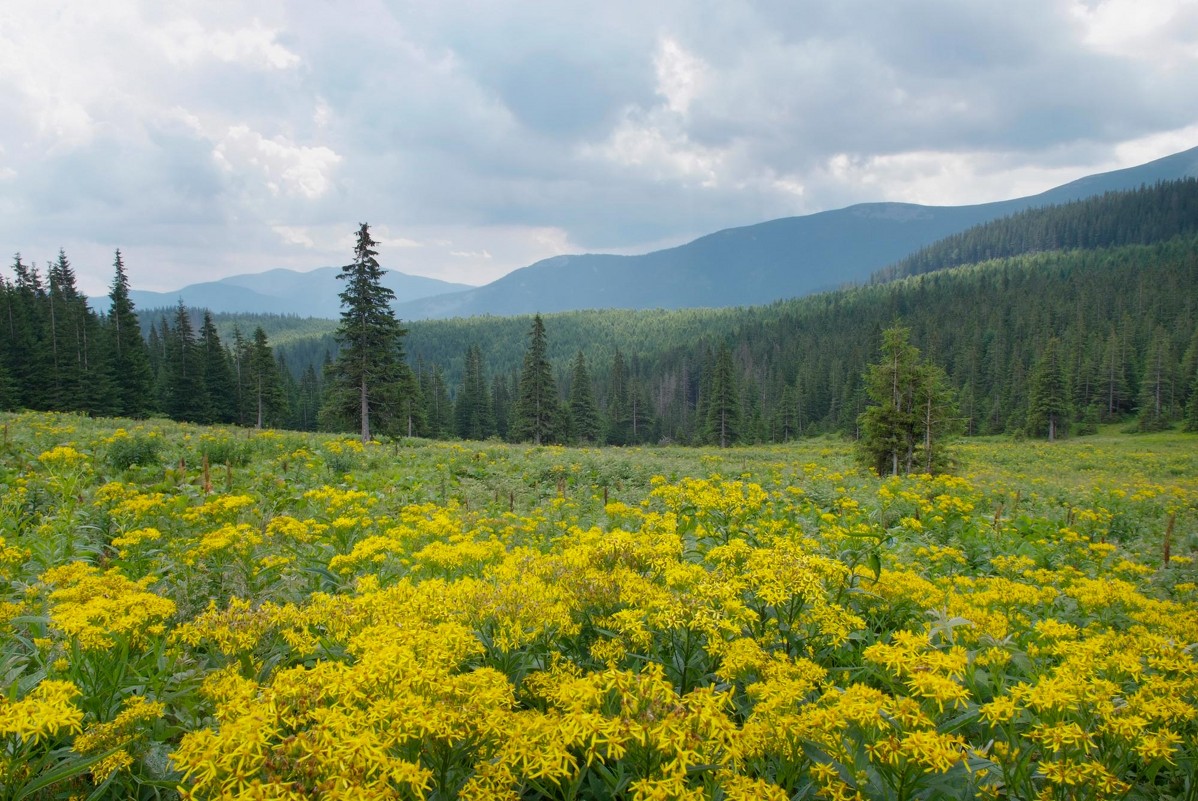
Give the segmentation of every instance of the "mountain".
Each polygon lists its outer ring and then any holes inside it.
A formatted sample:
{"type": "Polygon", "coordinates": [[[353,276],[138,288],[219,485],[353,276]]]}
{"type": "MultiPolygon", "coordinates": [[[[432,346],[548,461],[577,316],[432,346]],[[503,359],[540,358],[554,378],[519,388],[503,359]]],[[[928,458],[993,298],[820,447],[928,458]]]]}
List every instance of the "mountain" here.
{"type": "Polygon", "coordinates": [[[866,203],[842,209],[719,231],[678,247],[636,256],[593,254],[554,257],[517,270],[483,287],[399,303],[396,307],[401,319],[418,319],[565,311],[587,308],[623,308],[630,309],[712,307],[761,304],[865,281],[875,272],[936,241],[969,228],[1031,208],[1065,203],[1101,194],[1198,175],[1198,147],[1135,167],[1089,176],[1033,196],[977,205],[944,207],[897,203],[866,203]]]}
{"type": "MultiPolygon", "coordinates": [[[[132,290],[129,295],[136,307],[142,309],[175,306],[180,299],[190,308],[206,308],[214,312],[287,314],[305,317],[337,318],[340,314],[339,294],[343,286],[337,279],[340,267],[325,267],[306,272],[299,272],[287,269],[274,269],[261,273],[237,275],[218,280],[188,285],[175,292],[155,292],[132,290]]],[[[383,284],[394,291],[398,298],[415,299],[467,290],[473,287],[389,270],[384,275],[383,284]]],[[[107,296],[92,299],[93,308],[108,308],[107,296]]]]}

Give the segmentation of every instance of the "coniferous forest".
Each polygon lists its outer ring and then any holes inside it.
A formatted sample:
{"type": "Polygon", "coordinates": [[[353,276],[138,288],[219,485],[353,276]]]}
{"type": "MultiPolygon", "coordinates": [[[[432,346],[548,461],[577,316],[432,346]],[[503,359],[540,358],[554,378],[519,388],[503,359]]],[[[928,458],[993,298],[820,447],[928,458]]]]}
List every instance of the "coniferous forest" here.
{"type": "MultiPolygon", "coordinates": [[[[750,308],[641,312],[608,310],[525,317],[383,323],[387,345],[365,343],[359,361],[401,360],[387,369],[396,379],[379,398],[373,435],[626,445],[663,442],[722,445],[784,441],[818,433],[860,434],[859,419],[869,402],[867,368],[877,358],[885,330],[900,323],[928,363],[942,370],[956,430],[969,434],[1017,433],[1046,438],[1086,434],[1102,423],[1120,422],[1138,430],[1198,429],[1198,182],[1190,179],[1013,215],[948,238],[886,269],[869,285],[750,308]]],[[[17,256],[0,283],[0,313],[5,333],[0,351],[0,408],[65,411],[304,430],[359,430],[352,385],[346,383],[346,325],[299,319],[214,315],[200,309],[134,310],[123,258],[115,252],[109,309],[94,310],[79,290],[66,252],[41,269],[17,256]]]]}

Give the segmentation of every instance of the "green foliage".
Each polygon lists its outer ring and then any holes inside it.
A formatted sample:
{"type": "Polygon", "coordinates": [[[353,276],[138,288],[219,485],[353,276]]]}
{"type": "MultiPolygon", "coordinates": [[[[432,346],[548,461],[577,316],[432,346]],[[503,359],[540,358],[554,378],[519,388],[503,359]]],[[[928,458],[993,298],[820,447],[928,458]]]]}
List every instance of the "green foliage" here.
{"type": "Polygon", "coordinates": [[[1064,367],[1059,340],[1054,337],[1049,339],[1040,355],[1031,377],[1030,402],[1027,427],[1030,435],[1045,436],[1051,442],[1066,432],[1072,411],[1068,397],[1064,367]]]}
{"type": "Polygon", "coordinates": [[[105,452],[105,462],[116,470],[124,470],[134,466],[147,466],[162,463],[163,439],[154,432],[137,432],[129,433],[122,430],[107,440],[105,452]]]}
{"type": "Polygon", "coordinates": [[[338,277],[347,283],[341,294],[342,315],[337,337],[341,349],[329,375],[325,404],[325,419],[349,421],[359,432],[363,443],[371,440],[374,429],[384,432],[411,433],[419,411],[417,404],[418,387],[412,372],[403,360],[403,338],[407,332],[400,324],[391,308],[395,294],[381,283],[383,271],[375,258],[377,252],[367,224],[362,224],[358,230],[354,262],[343,267],[338,277]]]}
{"type": "Polygon", "coordinates": [[[559,400],[551,366],[548,360],[545,326],[539,313],[534,319],[528,334],[528,346],[518,384],[511,437],[518,441],[530,441],[538,445],[553,442],[559,435],[559,400]]]}
{"type": "Polygon", "coordinates": [[[590,444],[596,443],[600,436],[600,419],[594,396],[591,378],[583,352],[579,351],[576,356],[571,371],[568,408],[570,425],[570,437],[572,441],[590,444]]]}
{"type": "Polygon", "coordinates": [[[494,435],[496,431],[492,401],[484,369],[480,348],[475,343],[466,348],[463,377],[458,393],[454,413],[455,430],[457,437],[463,439],[482,440],[494,435]]]}
{"type": "Polygon", "coordinates": [[[130,417],[142,417],[154,410],[153,374],[146,342],[142,335],[139,320],[129,296],[129,284],[120,250],[116,249],[114,260],[114,277],[109,296],[111,305],[107,320],[112,358],[112,368],[116,389],[117,414],[130,417]]]}
{"type": "Polygon", "coordinates": [[[705,417],[705,442],[725,448],[739,440],[741,432],[740,399],[736,373],[730,348],[726,344],[722,344],[717,352],[711,376],[707,386],[707,396],[704,401],[705,417]]]}
{"type": "Polygon", "coordinates": [[[1065,251],[1077,249],[1101,249],[1131,245],[1152,244],[1198,233],[1198,179],[1186,178],[1128,191],[1111,192],[1061,205],[1032,209],[979,225],[941,240],[905,258],[877,274],[873,280],[883,281],[997,259],[1044,251],[1065,251]]]}
{"type": "Polygon", "coordinates": [[[919,350],[909,343],[909,330],[900,326],[893,326],[882,333],[881,359],[869,367],[865,379],[866,392],[872,404],[859,416],[860,434],[858,445],[862,461],[881,475],[903,475],[914,471],[932,473],[942,469],[946,461],[945,440],[954,428],[953,398],[942,369],[922,360],[919,350]]]}

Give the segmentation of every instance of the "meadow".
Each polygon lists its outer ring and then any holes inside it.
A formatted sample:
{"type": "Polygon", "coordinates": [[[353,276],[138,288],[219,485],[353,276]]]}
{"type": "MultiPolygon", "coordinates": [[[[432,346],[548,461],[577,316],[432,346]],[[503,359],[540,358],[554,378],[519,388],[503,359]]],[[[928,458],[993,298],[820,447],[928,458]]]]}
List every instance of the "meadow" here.
{"type": "Polygon", "coordinates": [[[1196,799],[1198,783],[1198,438],[1181,434],[1126,435],[1115,430],[1055,443],[972,438],[955,446],[951,474],[882,479],[855,467],[851,443],[836,439],[727,450],[680,448],[590,449],[410,440],[366,445],[345,437],[25,413],[0,415],[0,798],[377,799],[1196,799]]]}

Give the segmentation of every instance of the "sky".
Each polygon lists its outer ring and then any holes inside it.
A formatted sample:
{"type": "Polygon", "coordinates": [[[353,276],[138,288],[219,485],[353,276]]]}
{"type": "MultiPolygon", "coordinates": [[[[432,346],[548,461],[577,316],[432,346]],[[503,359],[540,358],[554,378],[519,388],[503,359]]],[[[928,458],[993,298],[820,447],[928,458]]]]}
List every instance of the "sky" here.
{"type": "Polygon", "coordinates": [[[479,285],[543,258],[579,252],[642,253],[724,228],[880,200],[952,205],[1031,195],[1088,174],[1138,164],[1198,145],[1198,3],[1193,0],[903,0],[899,2],[698,0],[507,2],[343,0],[202,0],[5,0],[0,6],[0,245],[42,268],[64,248],[85,293],[106,294],[118,246],[134,289],[169,291],[200,281],[280,267],[304,270],[350,262],[358,224],[370,223],[384,268],[479,285]]]}

